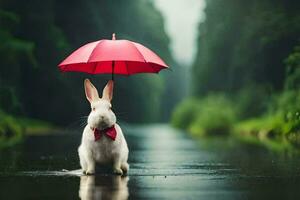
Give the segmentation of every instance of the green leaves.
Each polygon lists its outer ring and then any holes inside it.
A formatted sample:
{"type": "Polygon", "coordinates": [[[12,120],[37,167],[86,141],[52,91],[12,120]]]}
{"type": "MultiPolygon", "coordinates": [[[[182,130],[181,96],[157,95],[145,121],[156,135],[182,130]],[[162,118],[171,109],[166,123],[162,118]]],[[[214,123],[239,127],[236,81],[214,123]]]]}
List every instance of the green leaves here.
{"type": "Polygon", "coordinates": [[[196,61],[193,66],[195,74],[193,74],[195,87],[194,94],[198,95],[205,94],[212,91],[220,91],[234,93],[249,85],[254,83],[263,86],[270,85],[275,91],[279,91],[283,88],[285,67],[283,62],[286,57],[298,43],[300,28],[300,15],[295,10],[300,8],[300,4],[296,3],[292,4],[288,1],[257,1],[259,0],[245,2],[240,0],[218,1],[214,0],[207,3],[206,14],[206,21],[198,26],[200,32],[198,45],[199,49],[196,61]]]}
{"type": "Polygon", "coordinates": [[[233,129],[234,123],[236,120],[236,111],[232,103],[229,99],[222,95],[218,94],[211,94],[204,98],[198,99],[189,99],[181,103],[175,110],[172,117],[172,123],[175,127],[188,130],[195,135],[220,135],[229,134],[233,129]]]}
{"type": "MultiPolygon", "coordinates": [[[[111,38],[111,33],[116,32],[119,39],[131,39],[144,44],[156,52],[174,68],[174,62],[168,49],[169,39],[164,30],[163,18],[150,1],[133,0],[128,2],[122,0],[108,1],[89,1],[81,0],[72,2],[47,0],[43,1],[29,1],[5,0],[1,2],[0,19],[0,104],[0,108],[11,114],[21,114],[35,118],[46,120],[62,125],[68,124],[87,114],[88,110],[83,93],[83,79],[90,76],[86,74],[73,73],[61,74],[57,68],[60,61],[85,43],[94,41],[104,38],[111,38]]],[[[163,115],[169,115],[171,109],[180,96],[179,87],[175,84],[186,81],[178,78],[181,72],[177,71],[168,76],[163,74],[158,76],[152,75],[138,75],[132,78],[117,78],[117,83],[114,101],[114,106],[117,114],[121,113],[120,119],[130,122],[147,122],[160,120],[163,115]],[[169,98],[171,92],[173,97],[169,98]]],[[[109,77],[101,76],[92,76],[98,88],[102,87],[109,77]]]]}

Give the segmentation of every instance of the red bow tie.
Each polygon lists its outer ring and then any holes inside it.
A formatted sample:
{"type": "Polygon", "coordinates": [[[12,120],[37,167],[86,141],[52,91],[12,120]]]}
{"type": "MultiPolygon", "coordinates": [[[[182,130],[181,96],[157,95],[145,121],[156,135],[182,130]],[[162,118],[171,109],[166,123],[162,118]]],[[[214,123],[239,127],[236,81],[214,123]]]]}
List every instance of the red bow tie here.
{"type": "Polygon", "coordinates": [[[115,128],[114,125],[113,126],[102,130],[100,130],[96,128],[90,128],[94,131],[94,135],[95,141],[96,141],[100,139],[102,135],[106,135],[107,136],[113,140],[115,140],[117,133],[115,128]]]}

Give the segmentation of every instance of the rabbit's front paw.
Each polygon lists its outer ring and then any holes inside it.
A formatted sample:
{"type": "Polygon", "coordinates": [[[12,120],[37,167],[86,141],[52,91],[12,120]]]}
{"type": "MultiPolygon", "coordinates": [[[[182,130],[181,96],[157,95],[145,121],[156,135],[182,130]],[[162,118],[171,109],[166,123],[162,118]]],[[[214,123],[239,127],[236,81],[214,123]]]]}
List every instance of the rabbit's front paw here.
{"type": "Polygon", "coordinates": [[[88,175],[92,175],[96,173],[93,171],[86,171],[87,172],[84,174],[88,175]]]}
{"type": "Polygon", "coordinates": [[[95,170],[91,169],[87,169],[89,170],[85,171],[86,176],[87,175],[91,175],[95,174],[95,170]]]}
{"type": "Polygon", "coordinates": [[[113,170],[114,174],[120,175],[124,174],[123,173],[122,169],[118,168],[116,168],[113,170]]]}
{"type": "Polygon", "coordinates": [[[124,174],[128,174],[127,173],[129,169],[129,164],[127,163],[122,163],[121,166],[121,168],[124,174]]]}

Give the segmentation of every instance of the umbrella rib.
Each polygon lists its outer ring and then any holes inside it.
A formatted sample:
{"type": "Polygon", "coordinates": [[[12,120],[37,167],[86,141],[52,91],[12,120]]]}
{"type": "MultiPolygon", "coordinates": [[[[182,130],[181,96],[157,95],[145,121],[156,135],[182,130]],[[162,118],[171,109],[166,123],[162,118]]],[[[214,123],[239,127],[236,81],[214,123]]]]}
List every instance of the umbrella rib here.
{"type": "Polygon", "coordinates": [[[97,63],[94,63],[93,69],[93,73],[94,75],[96,70],[97,64],[97,63]]]}
{"type": "Polygon", "coordinates": [[[88,63],[95,50],[100,43],[104,41],[102,40],[100,40],[96,46],[94,48],[90,54],[88,59],[87,62],[88,63]]]}
{"type": "MultiPolygon", "coordinates": [[[[152,68],[153,72],[157,73],[152,65],[149,66],[152,68]]],[[[148,62],[147,64],[149,64],[148,62]]]]}
{"type": "MultiPolygon", "coordinates": [[[[148,67],[149,65],[149,63],[148,63],[143,55],[135,45],[136,44],[132,43],[135,48],[137,51],[142,57],[145,63],[147,63],[148,67]]],[[[152,67],[153,72],[155,72],[154,68],[150,65],[151,69],[152,67]]]]}
{"type": "Polygon", "coordinates": [[[130,75],[129,72],[128,68],[127,61],[123,61],[125,62],[125,64],[127,71],[127,72],[128,77],[130,75]]]}
{"type": "Polygon", "coordinates": [[[142,54],[139,50],[135,45],[134,43],[130,43],[133,44],[134,47],[143,59],[145,63],[148,63],[142,54]]]}

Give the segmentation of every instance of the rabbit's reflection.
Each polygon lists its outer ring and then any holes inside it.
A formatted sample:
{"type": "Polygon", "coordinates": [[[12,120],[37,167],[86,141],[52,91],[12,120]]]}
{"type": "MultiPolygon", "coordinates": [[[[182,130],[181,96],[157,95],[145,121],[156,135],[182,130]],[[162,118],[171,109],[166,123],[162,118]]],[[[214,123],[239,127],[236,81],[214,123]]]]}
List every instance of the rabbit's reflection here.
{"type": "Polygon", "coordinates": [[[80,183],[79,192],[79,196],[81,200],[90,200],[103,199],[120,200],[124,200],[128,199],[129,193],[127,184],[129,179],[128,177],[116,176],[81,176],[80,183]]]}

